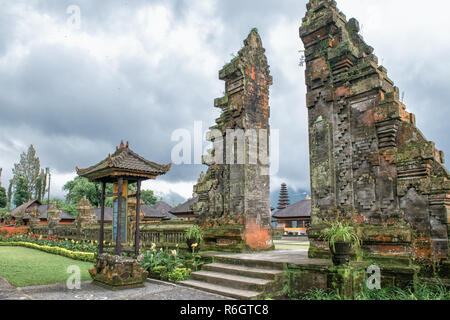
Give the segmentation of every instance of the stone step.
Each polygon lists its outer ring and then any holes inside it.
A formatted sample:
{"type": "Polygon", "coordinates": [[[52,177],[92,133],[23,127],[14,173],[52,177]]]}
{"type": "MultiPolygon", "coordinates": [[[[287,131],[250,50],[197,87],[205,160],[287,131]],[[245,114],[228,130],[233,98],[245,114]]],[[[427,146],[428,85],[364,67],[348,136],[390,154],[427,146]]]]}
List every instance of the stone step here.
{"type": "Polygon", "coordinates": [[[283,263],[270,261],[239,258],[220,256],[213,256],[214,262],[226,264],[246,266],[247,267],[262,269],[267,269],[272,270],[276,269],[279,270],[283,270],[283,263]]]}
{"type": "Polygon", "coordinates": [[[275,280],[276,276],[282,274],[284,271],[277,269],[266,269],[250,267],[239,265],[228,264],[216,262],[211,264],[205,265],[202,270],[205,271],[209,271],[223,273],[233,275],[262,279],[269,280],[275,280]]]}
{"type": "Polygon", "coordinates": [[[261,292],[264,291],[265,287],[271,284],[273,282],[269,280],[248,277],[228,274],[219,272],[205,271],[199,271],[191,273],[191,279],[199,281],[226,287],[230,287],[236,289],[261,292]]]}
{"type": "Polygon", "coordinates": [[[258,298],[259,294],[258,292],[233,288],[205,282],[194,280],[187,280],[185,281],[181,281],[179,284],[200,290],[233,298],[243,300],[248,300],[258,298]]]}

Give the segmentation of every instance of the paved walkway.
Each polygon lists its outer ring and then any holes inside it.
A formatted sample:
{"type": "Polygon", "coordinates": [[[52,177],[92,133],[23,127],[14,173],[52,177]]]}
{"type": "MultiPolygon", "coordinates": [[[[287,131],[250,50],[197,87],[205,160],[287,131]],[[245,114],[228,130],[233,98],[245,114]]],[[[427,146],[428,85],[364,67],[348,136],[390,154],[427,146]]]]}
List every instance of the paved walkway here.
{"type": "Polygon", "coordinates": [[[308,258],[308,250],[274,250],[276,251],[271,251],[256,253],[243,253],[239,254],[225,253],[220,253],[210,254],[210,255],[218,257],[230,258],[246,260],[263,261],[277,262],[293,264],[304,265],[327,265],[331,264],[331,260],[313,259],[308,258]]]}
{"type": "MultiPolygon", "coordinates": [[[[183,286],[151,280],[147,281],[145,287],[120,291],[112,291],[95,285],[88,281],[81,283],[81,290],[68,290],[65,284],[61,284],[19,288],[15,288],[2,278],[0,278],[0,300],[192,300],[229,300],[230,298],[201,291],[183,286]]],[[[232,254],[227,253],[217,254],[211,254],[216,256],[258,261],[268,261],[295,264],[304,265],[312,264],[317,265],[329,265],[332,261],[313,259],[308,259],[308,250],[277,250],[268,252],[254,253],[232,254]]]]}
{"type": "Polygon", "coordinates": [[[5,280],[2,278],[0,278],[0,300],[29,300],[29,298],[19,293],[17,289],[11,285],[5,280]]]}
{"type": "Polygon", "coordinates": [[[309,240],[306,240],[298,238],[291,238],[293,239],[289,239],[273,240],[273,242],[276,250],[306,250],[306,252],[309,248],[310,244],[309,240]]]}
{"type": "Polygon", "coordinates": [[[113,291],[102,288],[91,283],[91,281],[83,282],[80,290],[70,290],[63,284],[18,288],[16,289],[0,277],[0,300],[232,300],[229,298],[181,286],[154,281],[148,281],[144,288],[131,289],[120,291],[113,291]]]}

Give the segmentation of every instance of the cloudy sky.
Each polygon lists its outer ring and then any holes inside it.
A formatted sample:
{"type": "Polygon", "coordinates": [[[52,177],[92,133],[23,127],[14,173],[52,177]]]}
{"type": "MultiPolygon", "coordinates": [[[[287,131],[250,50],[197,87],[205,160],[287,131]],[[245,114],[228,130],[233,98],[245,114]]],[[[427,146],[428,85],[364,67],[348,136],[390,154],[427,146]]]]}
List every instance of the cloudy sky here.
{"type": "MultiPolygon", "coordinates": [[[[304,71],[298,64],[302,44],[298,36],[298,29],[306,9],[306,0],[110,0],[104,1],[82,0],[0,0],[0,165],[3,169],[3,186],[11,176],[11,168],[30,144],[34,144],[43,167],[51,167],[53,196],[63,197],[62,185],[75,176],[75,166],[86,167],[104,158],[122,139],[129,140],[133,150],[151,160],[162,163],[171,162],[171,150],[177,144],[170,138],[176,129],[193,130],[194,121],[202,121],[204,132],[220,114],[213,106],[214,98],[222,96],[225,84],[218,79],[218,71],[242,46],[242,42],[253,27],[257,27],[262,38],[274,80],[270,97],[272,129],[280,129],[280,170],[271,177],[272,190],[277,193],[281,182],[286,181],[293,192],[300,194],[309,190],[309,173],[304,71]],[[81,25],[67,25],[75,11],[68,10],[72,5],[80,9],[81,25]]],[[[448,116],[450,96],[450,35],[449,2],[445,0],[429,0],[425,6],[421,0],[340,0],[337,5],[349,17],[356,17],[362,26],[362,33],[404,95],[408,111],[416,113],[418,126],[429,139],[435,141],[438,148],[450,155],[448,116]]],[[[203,167],[199,165],[181,165],[173,167],[169,174],[145,185],[167,199],[177,202],[192,195],[192,187],[203,167]]]]}

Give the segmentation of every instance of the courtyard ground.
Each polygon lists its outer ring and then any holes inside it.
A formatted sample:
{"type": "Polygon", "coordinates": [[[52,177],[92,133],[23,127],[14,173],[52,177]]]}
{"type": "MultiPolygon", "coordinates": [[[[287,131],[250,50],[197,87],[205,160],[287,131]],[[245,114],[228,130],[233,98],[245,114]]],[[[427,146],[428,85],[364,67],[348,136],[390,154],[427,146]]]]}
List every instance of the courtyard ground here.
{"type": "Polygon", "coordinates": [[[88,281],[83,282],[80,289],[69,290],[65,284],[57,284],[42,286],[15,288],[5,281],[4,279],[0,278],[0,300],[184,300],[188,301],[193,300],[197,301],[202,300],[231,300],[233,299],[181,286],[155,281],[147,281],[145,287],[118,291],[112,291],[95,285],[88,281]]]}
{"type": "Polygon", "coordinates": [[[303,250],[307,251],[309,248],[309,242],[306,238],[300,237],[298,238],[294,237],[292,238],[285,238],[278,240],[274,240],[275,249],[278,250],[303,250]]]}
{"type": "Polygon", "coordinates": [[[111,291],[92,284],[88,270],[93,267],[92,263],[78,261],[56,255],[46,253],[36,250],[19,247],[0,247],[0,300],[223,300],[228,298],[172,284],[155,281],[147,281],[144,288],[133,289],[121,291],[111,291]],[[82,283],[80,289],[67,289],[66,282],[70,275],[67,271],[68,266],[76,265],[80,267],[82,283]]]}

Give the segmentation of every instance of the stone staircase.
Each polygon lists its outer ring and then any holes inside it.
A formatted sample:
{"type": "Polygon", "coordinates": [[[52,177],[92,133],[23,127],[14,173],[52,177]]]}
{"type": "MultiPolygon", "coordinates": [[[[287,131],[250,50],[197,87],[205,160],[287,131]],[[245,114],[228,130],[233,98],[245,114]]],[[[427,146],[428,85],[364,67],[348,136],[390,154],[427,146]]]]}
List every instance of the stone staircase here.
{"type": "Polygon", "coordinates": [[[282,264],[264,261],[257,261],[226,257],[213,256],[213,263],[203,266],[202,271],[193,272],[190,280],[181,282],[182,285],[225,296],[243,300],[257,299],[265,292],[271,291],[272,292],[278,289],[279,284],[276,280],[283,275],[282,264]]]}

